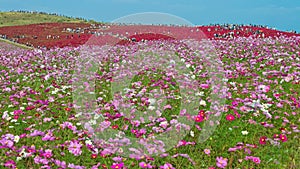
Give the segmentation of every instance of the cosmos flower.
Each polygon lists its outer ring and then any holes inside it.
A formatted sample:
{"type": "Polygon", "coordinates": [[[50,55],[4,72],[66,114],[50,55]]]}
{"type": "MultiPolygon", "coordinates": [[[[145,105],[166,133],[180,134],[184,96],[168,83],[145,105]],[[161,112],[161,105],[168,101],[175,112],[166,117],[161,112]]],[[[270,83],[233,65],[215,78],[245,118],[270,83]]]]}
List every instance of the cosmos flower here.
{"type": "Polygon", "coordinates": [[[242,135],[248,135],[249,132],[247,131],[242,131],[242,133],[241,131],[242,135]]]}
{"type": "Polygon", "coordinates": [[[260,136],[259,143],[263,145],[266,144],[267,137],[266,136],[262,136],[261,138],[260,136]]]}
{"type": "Polygon", "coordinates": [[[0,140],[0,142],[2,145],[3,146],[7,148],[12,148],[14,144],[13,141],[3,138],[0,140]]]}
{"type": "Polygon", "coordinates": [[[46,158],[51,158],[53,154],[52,155],[52,150],[48,149],[44,151],[46,152],[42,153],[44,154],[42,155],[46,158]]]}
{"type": "Polygon", "coordinates": [[[210,149],[204,149],[205,154],[210,155],[211,152],[210,149]]]}
{"type": "Polygon", "coordinates": [[[217,167],[221,168],[225,168],[227,165],[227,163],[228,159],[226,158],[221,157],[217,157],[216,160],[217,160],[217,164],[216,162],[217,167]]]}
{"type": "Polygon", "coordinates": [[[152,167],[148,162],[148,164],[144,162],[140,162],[139,165],[141,168],[152,168],[152,167]]]}
{"type": "Polygon", "coordinates": [[[176,169],[169,163],[167,163],[162,166],[160,166],[160,169],[176,169]]]}
{"type": "Polygon", "coordinates": [[[195,118],[195,122],[198,122],[199,123],[203,121],[204,120],[203,116],[197,115],[195,118]]]}
{"type": "Polygon", "coordinates": [[[124,163],[123,162],[121,163],[115,163],[110,167],[113,169],[122,169],[124,167],[124,163]]]}
{"type": "Polygon", "coordinates": [[[279,137],[282,142],[286,142],[288,140],[286,135],[282,134],[280,134],[279,137]]]}
{"type": "Polygon", "coordinates": [[[81,155],[82,151],[81,150],[82,145],[80,144],[76,141],[71,141],[69,147],[68,148],[69,152],[75,155],[76,156],[77,156],[81,155]]]}
{"type": "Polygon", "coordinates": [[[11,169],[16,168],[16,164],[14,160],[9,160],[5,162],[4,165],[6,167],[11,168],[13,168],[11,169]]]}
{"type": "Polygon", "coordinates": [[[229,115],[226,115],[226,119],[227,121],[231,121],[235,120],[235,116],[231,114],[227,114],[229,115]]]}

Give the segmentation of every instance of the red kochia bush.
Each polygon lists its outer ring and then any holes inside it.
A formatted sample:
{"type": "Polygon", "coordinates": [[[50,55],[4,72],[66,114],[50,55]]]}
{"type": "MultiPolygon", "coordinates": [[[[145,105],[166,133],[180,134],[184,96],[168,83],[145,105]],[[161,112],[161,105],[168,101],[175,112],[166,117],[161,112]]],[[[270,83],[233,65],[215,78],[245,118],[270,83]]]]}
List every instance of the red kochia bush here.
{"type": "Polygon", "coordinates": [[[255,32],[260,32],[260,34],[264,33],[264,37],[276,37],[282,35],[289,37],[292,36],[299,36],[299,34],[279,31],[270,29],[251,26],[242,26],[243,30],[232,30],[224,29],[220,26],[200,26],[190,27],[168,26],[144,25],[111,25],[106,29],[99,30],[90,27],[90,24],[82,23],[43,23],[39,24],[36,24],[17,26],[0,27],[0,34],[5,35],[10,39],[15,39],[18,43],[32,45],[35,47],[48,47],[46,48],[71,46],[76,47],[85,44],[86,42],[91,43],[97,43],[98,45],[109,44],[117,44],[124,45],[132,43],[132,39],[137,42],[142,40],[177,39],[194,39],[198,40],[203,38],[207,38],[211,39],[216,38],[215,35],[218,34],[220,39],[227,39],[223,35],[229,34],[230,32],[234,32],[234,37],[248,37],[255,34],[255,32]],[[82,33],[74,33],[62,31],[67,28],[75,29],[78,28],[88,28],[82,33]],[[88,40],[93,36],[91,32],[100,31],[107,34],[95,38],[94,40],[88,40]],[[112,35],[121,35],[127,37],[127,40],[123,40],[119,37],[111,36],[112,35]],[[48,35],[59,37],[60,38],[47,38],[48,35]]]}

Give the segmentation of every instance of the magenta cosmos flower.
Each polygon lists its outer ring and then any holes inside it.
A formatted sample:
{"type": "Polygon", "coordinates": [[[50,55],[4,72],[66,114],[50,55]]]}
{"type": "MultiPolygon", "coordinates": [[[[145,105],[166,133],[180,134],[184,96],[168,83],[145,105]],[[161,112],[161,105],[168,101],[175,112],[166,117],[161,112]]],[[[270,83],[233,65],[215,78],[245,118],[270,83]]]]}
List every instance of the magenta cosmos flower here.
{"type": "Polygon", "coordinates": [[[124,163],[115,163],[110,167],[113,169],[122,169],[124,167],[124,163]]]}
{"type": "Polygon", "coordinates": [[[286,142],[288,140],[286,135],[280,134],[279,137],[282,142],[286,142]]]}
{"type": "Polygon", "coordinates": [[[46,152],[42,153],[44,154],[42,155],[46,158],[51,158],[53,154],[52,155],[52,150],[48,149],[44,151],[46,152]]]}
{"type": "Polygon", "coordinates": [[[195,122],[198,122],[199,123],[203,121],[204,119],[202,116],[198,115],[195,117],[195,122]]]}
{"type": "Polygon", "coordinates": [[[259,143],[263,145],[267,143],[266,142],[267,137],[266,136],[262,136],[261,138],[260,136],[259,143]]]}
{"type": "Polygon", "coordinates": [[[231,114],[227,114],[229,115],[226,115],[226,120],[231,121],[235,120],[235,116],[231,114]]]}

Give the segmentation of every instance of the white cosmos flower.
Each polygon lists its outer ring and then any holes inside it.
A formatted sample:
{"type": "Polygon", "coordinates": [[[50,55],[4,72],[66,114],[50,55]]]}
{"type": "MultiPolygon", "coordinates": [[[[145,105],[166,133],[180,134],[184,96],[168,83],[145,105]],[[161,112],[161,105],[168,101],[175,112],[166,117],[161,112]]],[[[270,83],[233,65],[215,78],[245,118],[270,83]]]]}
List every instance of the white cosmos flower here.
{"type": "Polygon", "coordinates": [[[258,110],[254,113],[252,114],[256,117],[260,116],[259,115],[259,111],[258,110]]]}
{"type": "Polygon", "coordinates": [[[201,100],[200,103],[201,106],[206,106],[206,102],[203,100],[201,100]]]}
{"type": "Polygon", "coordinates": [[[271,104],[262,104],[263,109],[267,109],[273,105],[271,104]]]}
{"type": "Polygon", "coordinates": [[[91,140],[87,140],[86,139],[85,144],[92,145],[92,141],[91,140]]]}
{"type": "Polygon", "coordinates": [[[9,118],[8,112],[6,110],[4,113],[3,111],[2,119],[11,120],[7,118],[9,118]]]}
{"type": "Polygon", "coordinates": [[[18,143],[20,138],[20,137],[16,135],[14,138],[14,142],[18,143]]]}
{"type": "Polygon", "coordinates": [[[223,82],[227,82],[229,80],[225,78],[222,79],[223,82]]]}
{"type": "Polygon", "coordinates": [[[229,84],[235,87],[235,85],[236,87],[235,82],[229,82],[229,84]]]}
{"type": "Polygon", "coordinates": [[[154,110],[156,108],[153,106],[149,106],[148,109],[150,110],[154,110]]]}
{"type": "Polygon", "coordinates": [[[17,119],[12,119],[11,122],[15,122],[13,123],[17,122],[17,119]]]}
{"type": "Polygon", "coordinates": [[[92,125],[95,125],[96,124],[96,120],[91,120],[88,122],[92,125]]]}
{"type": "Polygon", "coordinates": [[[283,78],[280,82],[280,84],[282,84],[284,80],[283,78]]]}
{"type": "Polygon", "coordinates": [[[241,131],[242,135],[248,135],[249,132],[247,131],[242,131],[242,133],[241,131]]]}
{"type": "Polygon", "coordinates": [[[199,96],[204,96],[204,92],[198,92],[194,95],[199,96]]]}
{"type": "Polygon", "coordinates": [[[100,118],[99,114],[95,114],[94,116],[94,120],[96,120],[100,118]]]}
{"type": "Polygon", "coordinates": [[[148,100],[150,103],[150,105],[154,105],[156,101],[156,99],[151,98],[148,100]]]}
{"type": "Polygon", "coordinates": [[[82,113],[80,112],[76,114],[75,115],[76,118],[82,115],[82,113]]]}
{"type": "Polygon", "coordinates": [[[50,75],[48,73],[44,78],[46,79],[44,80],[48,80],[50,77],[50,75]]]}
{"type": "Polygon", "coordinates": [[[170,61],[171,64],[175,64],[175,61],[173,60],[170,61]]]}
{"type": "Polygon", "coordinates": [[[191,136],[194,137],[194,131],[191,130],[190,133],[191,136]]]}

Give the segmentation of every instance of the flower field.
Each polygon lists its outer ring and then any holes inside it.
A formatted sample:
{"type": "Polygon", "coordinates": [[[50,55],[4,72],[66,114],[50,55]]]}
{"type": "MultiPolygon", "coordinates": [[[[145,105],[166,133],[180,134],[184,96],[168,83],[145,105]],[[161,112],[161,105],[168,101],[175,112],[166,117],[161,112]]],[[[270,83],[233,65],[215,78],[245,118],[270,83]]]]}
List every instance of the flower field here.
{"type": "MultiPolygon", "coordinates": [[[[1,119],[0,138],[0,168],[63,168],[86,169],[90,168],[135,169],[139,168],[180,169],[200,168],[267,169],[284,168],[295,169],[300,167],[300,137],[299,133],[300,111],[300,37],[292,34],[281,34],[266,29],[266,38],[247,35],[232,39],[212,38],[213,33],[203,31],[209,39],[210,48],[216,57],[207,57],[205,44],[184,41],[186,29],[190,32],[190,28],[161,28],[164,35],[144,34],[142,38],[133,33],[144,28],[126,29],[112,26],[107,30],[102,30],[103,34],[110,31],[125,35],[131,35],[130,39],[134,38],[138,41],[129,45],[112,36],[99,40],[113,42],[115,45],[108,49],[102,47],[95,50],[88,49],[88,54],[97,57],[98,68],[90,67],[91,62],[81,65],[86,47],[90,47],[88,41],[92,35],[84,34],[73,41],[64,42],[56,39],[47,41],[30,41],[36,45],[52,47],[49,49],[41,49],[27,50],[16,48],[9,50],[7,44],[0,43],[0,115],[1,119]],[[175,56],[182,65],[179,72],[187,71],[182,75],[176,75],[176,72],[168,71],[178,62],[168,59],[170,55],[175,56]],[[94,78],[82,77],[84,70],[89,69],[93,70],[94,78]],[[92,93],[95,101],[80,105],[79,98],[89,99],[92,93]],[[150,59],[154,56],[158,58],[168,56],[164,63],[150,59]],[[121,84],[125,86],[123,91],[114,93],[121,84]],[[130,76],[128,85],[122,80],[130,76]],[[145,60],[138,60],[137,55],[142,55],[145,60]],[[84,112],[92,109],[96,108],[94,113],[84,112]],[[141,41],[146,39],[154,41],[141,41]]],[[[201,33],[197,34],[195,27],[192,35],[201,39],[201,33]]],[[[41,36],[46,36],[50,33],[43,30],[41,36]]],[[[59,33],[62,28],[55,29],[59,33]]]]}
{"type": "MultiPolygon", "coordinates": [[[[5,35],[7,39],[13,40],[21,44],[37,47],[44,47],[48,48],[72,46],[77,47],[86,43],[96,31],[102,34],[101,43],[113,42],[118,42],[121,34],[122,35],[127,37],[148,32],[153,33],[160,32],[158,33],[178,39],[191,38],[198,38],[203,36],[203,32],[208,39],[227,39],[230,33],[234,33],[234,37],[262,36],[262,32],[265,37],[272,37],[285,36],[289,37],[294,36],[298,36],[298,34],[294,33],[280,31],[262,27],[248,26],[242,26],[238,29],[234,30],[225,29],[221,26],[197,26],[193,27],[173,26],[138,25],[111,25],[80,23],[38,23],[40,24],[21,25],[0,27],[0,36],[5,35]],[[218,38],[214,37],[217,33],[218,38]],[[68,28],[72,31],[67,31],[68,28]],[[255,33],[260,32],[260,35],[255,33]],[[226,38],[221,36],[226,35],[226,38]]],[[[148,38],[152,39],[150,35],[148,38]]]]}

